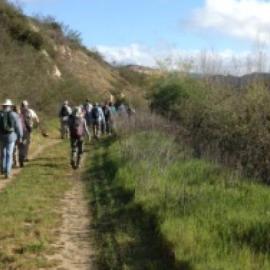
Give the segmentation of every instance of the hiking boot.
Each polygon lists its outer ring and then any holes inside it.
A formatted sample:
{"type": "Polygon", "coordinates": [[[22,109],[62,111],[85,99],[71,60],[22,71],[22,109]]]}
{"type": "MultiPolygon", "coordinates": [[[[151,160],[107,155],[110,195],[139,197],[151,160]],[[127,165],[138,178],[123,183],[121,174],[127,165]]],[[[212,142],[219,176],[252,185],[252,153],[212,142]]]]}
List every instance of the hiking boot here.
{"type": "Polygon", "coordinates": [[[5,174],[5,179],[8,179],[6,180],[10,179],[10,175],[9,174],[5,174]]]}
{"type": "Polygon", "coordinates": [[[20,164],[20,168],[23,168],[24,167],[24,163],[22,162],[20,162],[19,166],[20,164]]]}

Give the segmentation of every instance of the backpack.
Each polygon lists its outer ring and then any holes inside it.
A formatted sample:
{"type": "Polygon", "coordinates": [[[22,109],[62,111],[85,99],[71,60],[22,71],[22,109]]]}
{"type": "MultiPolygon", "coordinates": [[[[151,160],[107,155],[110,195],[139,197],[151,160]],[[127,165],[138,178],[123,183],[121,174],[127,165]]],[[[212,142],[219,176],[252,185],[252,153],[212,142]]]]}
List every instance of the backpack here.
{"type": "Polygon", "coordinates": [[[106,106],[103,111],[104,111],[104,114],[106,121],[110,120],[111,116],[111,112],[110,108],[106,106]]]}
{"type": "Polygon", "coordinates": [[[70,115],[70,113],[67,106],[63,106],[61,109],[60,116],[62,117],[66,117],[70,115]]]}
{"type": "Polygon", "coordinates": [[[92,110],[92,117],[94,120],[98,120],[100,115],[98,107],[94,107],[92,110]]]}
{"type": "Polygon", "coordinates": [[[6,134],[7,134],[11,133],[15,131],[15,120],[13,116],[11,111],[7,112],[1,112],[0,117],[0,132],[6,134]]]}
{"type": "Polygon", "coordinates": [[[23,114],[24,123],[26,128],[28,132],[31,132],[33,128],[34,124],[34,123],[31,111],[28,108],[23,114]]]}
{"type": "Polygon", "coordinates": [[[77,139],[81,139],[84,135],[84,119],[83,119],[80,117],[76,117],[72,116],[70,120],[70,134],[71,138],[77,139]]]}
{"type": "Polygon", "coordinates": [[[86,121],[88,125],[90,125],[92,121],[93,117],[92,119],[92,111],[86,111],[85,116],[86,121]]]}

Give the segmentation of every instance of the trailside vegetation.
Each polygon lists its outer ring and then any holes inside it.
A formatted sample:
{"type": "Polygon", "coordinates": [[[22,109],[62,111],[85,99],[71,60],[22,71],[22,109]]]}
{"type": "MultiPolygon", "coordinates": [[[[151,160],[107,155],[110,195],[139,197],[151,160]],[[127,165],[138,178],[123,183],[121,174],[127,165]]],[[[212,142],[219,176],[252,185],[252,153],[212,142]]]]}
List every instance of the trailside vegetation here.
{"type": "Polygon", "coordinates": [[[153,86],[149,98],[152,110],[163,115],[173,121],[175,125],[182,128],[182,132],[179,136],[192,147],[197,157],[206,157],[237,169],[246,175],[257,178],[269,183],[270,171],[270,94],[268,86],[262,82],[256,81],[246,85],[246,87],[240,90],[226,87],[221,84],[214,84],[210,80],[196,79],[186,76],[181,76],[177,75],[169,75],[166,79],[157,81],[153,86]]]}
{"type": "Polygon", "coordinates": [[[154,131],[148,132],[142,131],[124,135],[118,140],[107,140],[96,147],[92,154],[91,168],[86,178],[89,182],[89,191],[93,213],[93,220],[96,230],[99,254],[98,259],[101,269],[135,269],[139,268],[150,269],[235,269],[258,270],[269,269],[270,265],[269,252],[269,219],[268,214],[269,196],[267,188],[254,180],[241,177],[230,171],[212,162],[193,158],[190,151],[177,142],[173,136],[154,131]]]}

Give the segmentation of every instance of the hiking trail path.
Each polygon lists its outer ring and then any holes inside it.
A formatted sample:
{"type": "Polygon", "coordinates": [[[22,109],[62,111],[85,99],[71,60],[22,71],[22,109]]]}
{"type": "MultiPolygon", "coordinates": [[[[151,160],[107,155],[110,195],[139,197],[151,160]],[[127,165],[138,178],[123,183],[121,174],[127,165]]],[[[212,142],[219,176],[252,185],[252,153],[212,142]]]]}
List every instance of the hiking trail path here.
{"type": "MultiPolygon", "coordinates": [[[[44,151],[48,148],[52,147],[61,141],[57,139],[46,139],[46,143],[42,144],[44,145],[39,145],[35,151],[29,153],[29,156],[30,160],[34,159],[37,157],[44,151]]],[[[4,176],[1,176],[0,179],[0,192],[4,190],[7,186],[8,185],[15,180],[16,176],[20,173],[23,168],[22,168],[17,167],[12,169],[12,174],[10,178],[8,179],[4,179],[4,176]]],[[[27,166],[27,164],[24,165],[27,166]]]]}
{"type": "MultiPolygon", "coordinates": [[[[65,193],[57,210],[62,215],[62,223],[60,227],[56,229],[58,240],[51,246],[56,250],[55,254],[47,256],[48,262],[56,262],[56,267],[49,269],[54,270],[94,270],[93,266],[94,258],[94,250],[92,246],[91,217],[89,210],[88,201],[85,197],[84,190],[84,185],[81,179],[81,171],[77,171],[70,174],[72,185],[71,189],[65,193]]],[[[29,154],[29,158],[32,160],[43,154],[41,153],[54,146],[62,140],[56,139],[48,138],[43,145],[39,145],[36,150],[29,154]]],[[[11,177],[7,180],[2,177],[0,179],[0,192],[4,191],[7,186],[14,181],[16,181],[16,177],[24,168],[14,168],[11,177]]]]}
{"type": "Polygon", "coordinates": [[[94,269],[94,260],[95,254],[92,247],[92,242],[93,240],[91,236],[93,234],[91,231],[91,216],[89,212],[88,202],[84,195],[84,186],[81,180],[79,173],[75,172],[73,175],[73,187],[65,195],[62,201],[62,207],[61,211],[62,217],[62,225],[58,231],[59,235],[57,243],[52,246],[59,252],[47,258],[51,261],[58,261],[59,265],[51,270],[90,270],[94,269]]]}

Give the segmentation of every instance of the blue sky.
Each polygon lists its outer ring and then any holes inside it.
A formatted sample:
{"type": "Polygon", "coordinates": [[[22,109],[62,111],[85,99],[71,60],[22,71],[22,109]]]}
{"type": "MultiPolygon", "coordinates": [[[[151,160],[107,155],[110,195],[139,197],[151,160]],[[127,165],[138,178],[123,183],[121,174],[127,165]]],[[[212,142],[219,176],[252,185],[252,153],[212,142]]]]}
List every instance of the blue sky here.
{"type": "Polygon", "coordinates": [[[110,61],[131,62],[140,64],[153,65],[155,58],[166,57],[166,53],[170,55],[191,55],[202,50],[210,50],[225,55],[243,55],[260,43],[267,47],[270,40],[269,34],[270,30],[270,2],[266,0],[135,0],[58,0],[21,0],[25,12],[30,15],[35,14],[52,15],[62,22],[81,32],[84,44],[90,48],[94,47],[101,51],[110,61]]]}
{"type": "MultiPolygon", "coordinates": [[[[183,25],[188,16],[185,16],[202,3],[200,0],[190,1],[168,0],[138,0],[134,1],[120,0],[72,0],[25,0],[23,4],[25,11],[29,14],[49,14],[54,16],[59,20],[67,24],[71,25],[74,29],[78,29],[82,34],[85,42],[88,46],[103,45],[111,45],[116,46],[123,45],[127,45],[131,43],[142,43],[146,45],[153,46],[164,40],[178,45],[189,46],[194,46],[194,42],[201,40],[188,33],[183,25]],[[188,35],[188,39],[182,37],[188,35]]],[[[202,43],[206,42],[201,38],[202,43]]]]}

